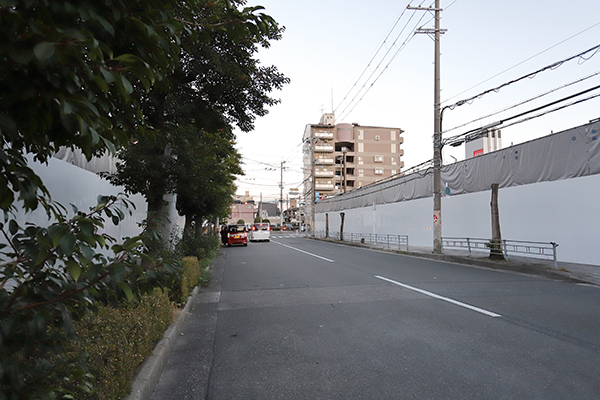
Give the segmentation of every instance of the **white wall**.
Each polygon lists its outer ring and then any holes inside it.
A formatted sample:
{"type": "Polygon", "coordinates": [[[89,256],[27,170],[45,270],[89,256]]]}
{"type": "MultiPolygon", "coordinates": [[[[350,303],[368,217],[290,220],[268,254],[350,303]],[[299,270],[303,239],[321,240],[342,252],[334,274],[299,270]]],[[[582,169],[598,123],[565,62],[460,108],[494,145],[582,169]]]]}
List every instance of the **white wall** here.
{"type": "MultiPolygon", "coordinates": [[[[49,160],[48,165],[32,162],[32,157],[28,158],[30,166],[40,177],[49,190],[53,200],[61,204],[66,208],[69,215],[74,215],[70,204],[74,204],[80,210],[86,212],[92,207],[97,205],[97,195],[116,195],[124,192],[124,188],[111,185],[108,181],[102,179],[95,174],[63,161],[53,158],[49,160]]],[[[128,197],[137,206],[132,215],[115,227],[110,220],[106,220],[104,232],[118,239],[128,236],[135,236],[142,232],[138,224],[146,218],[147,207],[145,199],[140,194],[128,197]]],[[[18,223],[30,222],[44,227],[48,221],[45,214],[41,209],[27,215],[20,211],[17,215],[18,223]]]]}
{"type": "MultiPolygon", "coordinates": [[[[600,234],[600,213],[598,209],[600,194],[600,174],[583,177],[504,188],[499,189],[499,209],[502,238],[509,240],[516,240],[558,243],[558,260],[563,261],[600,265],[600,253],[597,247],[600,234]]],[[[425,198],[416,200],[344,210],[345,214],[344,233],[363,233],[408,234],[410,245],[432,247],[433,241],[432,221],[433,198],[425,198]]],[[[491,191],[442,197],[442,215],[443,237],[458,237],[491,238],[491,191]]],[[[329,233],[340,232],[340,212],[329,212],[329,233]]],[[[325,231],[325,212],[316,215],[315,230],[325,231]]]]}

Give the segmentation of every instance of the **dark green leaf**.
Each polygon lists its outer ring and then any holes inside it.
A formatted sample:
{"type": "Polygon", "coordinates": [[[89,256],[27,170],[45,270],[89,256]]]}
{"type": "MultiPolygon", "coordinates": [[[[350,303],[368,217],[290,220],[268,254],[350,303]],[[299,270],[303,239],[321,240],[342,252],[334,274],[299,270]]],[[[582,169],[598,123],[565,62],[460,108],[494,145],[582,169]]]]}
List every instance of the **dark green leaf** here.
{"type": "Polygon", "coordinates": [[[59,242],[60,246],[61,249],[66,256],[71,256],[73,252],[75,246],[76,238],[73,234],[69,233],[61,237],[59,242]]]}
{"type": "Polygon", "coordinates": [[[113,280],[118,283],[119,282],[123,281],[124,278],[126,274],[126,268],[123,264],[120,263],[114,264],[110,270],[110,275],[113,280]]]}
{"type": "Polygon", "coordinates": [[[15,235],[17,232],[19,227],[16,221],[14,220],[10,220],[9,223],[9,232],[13,235],[15,235]]]}
{"type": "Polygon", "coordinates": [[[52,57],[53,56],[55,52],[55,48],[53,43],[45,42],[41,42],[34,47],[34,54],[37,59],[41,61],[45,61],[52,57]]]}
{"type": "Polygon", "coordinates": [[[72,278],[77,282],[79,278],[81,273],[81,267],[79,263],[72,259],[67,260],[67,269],[72,278]]]}
{"type": "Polygon", "coordinates": [[[123,282],[118,282],[117,284],[120,289],[124,292],[128,300],[129,301],[131,301],[133,299],[133,295],[131,289],[128,285],[123,282]]]}

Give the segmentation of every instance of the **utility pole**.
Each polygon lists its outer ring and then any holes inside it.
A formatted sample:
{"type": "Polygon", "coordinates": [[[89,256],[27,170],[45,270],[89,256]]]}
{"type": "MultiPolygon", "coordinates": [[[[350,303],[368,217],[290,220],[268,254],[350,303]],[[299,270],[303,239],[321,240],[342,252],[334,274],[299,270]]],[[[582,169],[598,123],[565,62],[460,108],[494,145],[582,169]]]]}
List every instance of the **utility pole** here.
{"type": "Polygon", "coordinates": [[[342,154],[343,160],[342,158],[343,178],[343,192],[346,193],[347,191],[347,182],[346,163],[346,153],[348,149],[347,147],[342,147],[342,154]]]}
{"type": "Polygon", "coordinates": [[[434,132],[433,143],[434,147],[433,162],[434,173],[433,176],[434,205],[433,210],[433,252],[438,254],[442,253],[442,224],[441,201],[441,167],[442,159],[441,152],[442,148],[441,127],[441,120],[440,81],[440,36],[445,30],[440,29],[440,13],[442,10],[440,7],[440,0],[435,0],[435,8],[414,7],[408,6],[407,9],[431,11],[435,12],[435,27],[433,31],[430,29],[418,29],[416,33],[434,34],[434,132]]]}
{"type": "Polygon", "coordinates": [[[280,187],[280,227],[283,227],[283,169],[284,169],[283,165],[286,161],[282,161],[280,166],[281,170],[280,187]]]}
{"type": "Polygon", "coordinates": [[[258,209],[258,213],[259,221],[257,222],[262,222],[262,201],[263,203],[262,195],[262,191],[260,194],[260,200],[258,209]]]}

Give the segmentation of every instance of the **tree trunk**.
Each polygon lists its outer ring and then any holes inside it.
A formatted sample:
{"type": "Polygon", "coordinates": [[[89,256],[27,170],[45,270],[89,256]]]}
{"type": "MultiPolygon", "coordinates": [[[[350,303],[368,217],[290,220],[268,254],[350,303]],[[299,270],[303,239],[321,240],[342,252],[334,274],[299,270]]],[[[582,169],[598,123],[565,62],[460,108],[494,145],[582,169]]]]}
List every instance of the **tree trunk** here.
{"type": "Polygon", "coordinates": [[[195,238],[198,239],[199,239],[204,232],[203,230],[204,228],[203,227],[204,217],[202,217],[198,215],[196,215],[195,218],[195,228],[194,226],[195,238]]]}
{"type": "Polygon", "coordinates": [[[185,217],[184,227],[183,236],[186,239],[191,237],[194,233],[194,226],[193,224],[194,220],[194,216],[191,214],[186,214],[185,217]]]}
{"type": "Polygon", "coordinates": [[[329,222],[328,213],[325,214],[326,219],[325,232],[325,238],[328,238],[329,236],[329,222]]]}
{"type": "Polygon", "coordinates": [[[492,191],[491,202],[492,234],[492,239],[490,242],[490,254],[488,258],[498,260],[505,260],[502,247],[502,240],[500,228],[499,214],[498,199],[498,192],[499,184],[495,183],[491,187],[492,191]]]}
{"type": "Polygon", "coordinates": [[[341,212],[343,213],[340,213],[341,218],[340,235],[340,240],[343,241],[344,239],[343,230],[344,232],[344,227],[345,213],[341,212]]]}

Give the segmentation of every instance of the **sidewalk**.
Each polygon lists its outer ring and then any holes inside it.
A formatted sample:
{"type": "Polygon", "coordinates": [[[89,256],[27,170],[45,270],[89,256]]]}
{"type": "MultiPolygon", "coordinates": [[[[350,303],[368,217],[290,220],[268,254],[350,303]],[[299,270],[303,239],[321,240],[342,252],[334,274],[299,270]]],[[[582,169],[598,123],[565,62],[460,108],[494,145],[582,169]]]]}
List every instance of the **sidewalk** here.
{"type": "Polygon", "coordinates": [[[537,257],[528,257],[512,255],[505,261],[495,261],[488,258],[490,252],[474,251],[470,253],[466,250],[454,249],[444,249],[442,254],[433,254],[433,247],[410,246],[408,250],[401,250],[389,248],[385,245],[379,245],[344,242],[333,239],[314,239],[318,240],[326,240],[351,246],[366,247],[408,255],[471,265],[475,265],[488,268],[506,270],[544,276],[548,278],[600,285],[600,265],[592,265],[558,261],[558,268],[554,269],[553,260],[547,260],[537,257]]]}

